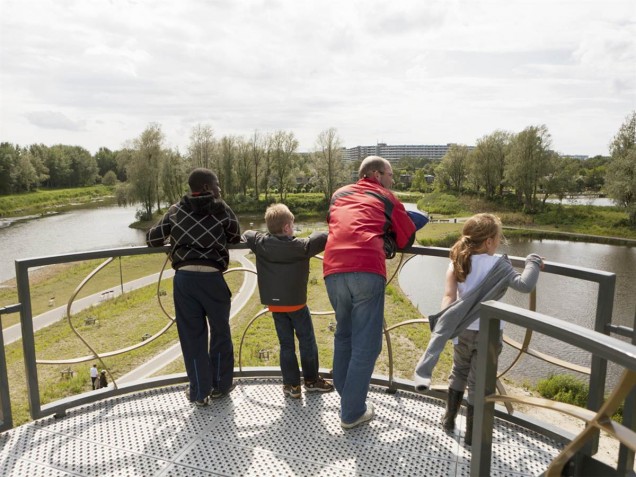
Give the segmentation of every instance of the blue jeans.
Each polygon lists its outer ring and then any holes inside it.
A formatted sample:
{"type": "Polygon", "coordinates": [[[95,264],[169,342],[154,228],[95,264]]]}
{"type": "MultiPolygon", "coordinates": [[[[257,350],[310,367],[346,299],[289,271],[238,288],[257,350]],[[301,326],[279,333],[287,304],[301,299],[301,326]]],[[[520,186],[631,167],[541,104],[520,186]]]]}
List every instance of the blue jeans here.
{"type": "Polygon", "coordinates": [[[307,306],[299,310],[291,312],[272,312],[280,346],[280,365],[284,384],[296,386],[300,385],[300,372],[296,355],[294,331],[299,342],[300,358],[305,382],[314,382],[318,377],[318,370],[319,366],[318,351],[310,312],[307,306]]]}
{"type": "Polygon", "coordinates": [[[351,272],[329,275],[324,278],[329,298],[336,315],[337,326],[334,338],[333,383],[341,398],[341,420],[345,423],[354,422],[366,412],[366,399],[373,370],[382,347],[385,278],[381,275],[363,272],[351,272]]]}
{"type": "Polygon", "coordinates": [[[190,400],[203,400],[214,388],[226,392],[231,387],[233,378],[234,358],[229,321],[231,293],[221,272],[198,272],[177,270],[174,277],[174,288],[173,293],[176,315],[177,328],[186,370],[190,385],[190,400]]]}

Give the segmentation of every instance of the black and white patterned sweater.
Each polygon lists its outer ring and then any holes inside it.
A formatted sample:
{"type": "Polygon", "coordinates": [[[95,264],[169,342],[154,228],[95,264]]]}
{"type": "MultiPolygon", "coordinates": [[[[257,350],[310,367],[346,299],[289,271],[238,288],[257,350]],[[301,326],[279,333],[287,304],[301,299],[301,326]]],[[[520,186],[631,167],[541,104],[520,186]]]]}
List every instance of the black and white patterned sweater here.
{"type": "Polygon", "coordinates": [[[147,246],[158,247],[168,243],[172,246],[171,254],[172,268],[177,269],[185,265],[205,265],[212,266],[222,271],[227,270],[229,262],[229,254],[227,244],[239,243],[241,234],[238,219],[229,206],[221,198],[216,198],[210,193],[202,193],[198,195],[185,195],[179,203],[172,205],[160,221],[147,232],[146,237],[147,246]]]}

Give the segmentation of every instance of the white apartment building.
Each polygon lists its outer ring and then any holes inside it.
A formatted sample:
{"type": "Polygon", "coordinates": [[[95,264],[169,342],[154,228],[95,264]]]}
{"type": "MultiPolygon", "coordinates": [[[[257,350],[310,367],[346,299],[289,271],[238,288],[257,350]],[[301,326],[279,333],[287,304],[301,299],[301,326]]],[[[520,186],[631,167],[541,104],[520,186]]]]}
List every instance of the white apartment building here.
{"type": "Polygon", "coordinates": [[[375,155],[380,156],[392,162],[395,162],[404,157],[411,157],[437,159],[441,159],[453,144],[451,143],[444,145],[389,145],[385,143],[379,143],[373,146],[358,146],[350,148],[344,148],[344,158],[348,161],[359,161],[370,155],[375,155]]]}

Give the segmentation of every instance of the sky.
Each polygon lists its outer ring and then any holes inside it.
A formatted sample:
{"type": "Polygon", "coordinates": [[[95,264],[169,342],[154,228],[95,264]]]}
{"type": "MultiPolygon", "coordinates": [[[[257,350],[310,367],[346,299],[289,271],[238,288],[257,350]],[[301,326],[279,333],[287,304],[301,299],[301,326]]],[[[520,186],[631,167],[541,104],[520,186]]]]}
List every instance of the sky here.
{"type": "Polygon", "coordinates": [[[0,0],[0,142],[24,145],[36,143],[78,145],[94,153],[101,147],[118,150],[140,135],[149,124],[158,122],[165,136],[165,145],[186,152],[194,126],[209,125],[217,138],[227,135],[248,137],[257,132],[293,131],[299,142],[299,151],[313,151],[320,131],[335,127],[343,147],[384,144],[472,144],[499,129],[516,133],[530,126],[547,125],[555,152],[574,155],[608,155],[608,145],[629,114],[636,109],[636,0],[398,0],[391,2],[371,0],[242,0],[0,0]]]}

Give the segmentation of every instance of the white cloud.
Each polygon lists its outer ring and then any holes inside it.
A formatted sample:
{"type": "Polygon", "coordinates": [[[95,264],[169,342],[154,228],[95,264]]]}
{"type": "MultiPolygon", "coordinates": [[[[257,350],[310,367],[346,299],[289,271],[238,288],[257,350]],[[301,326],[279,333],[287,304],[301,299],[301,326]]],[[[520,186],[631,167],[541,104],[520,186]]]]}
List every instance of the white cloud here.
{"type": "Polygon", "coordinates": [[[78,121],[73,121],[61,112],[47,111],[35,111],[24,114],[31,124],[37,127],[47,129],[56,129],[72,131],[81,131],[85,130],[85,121],[82,120],[78,121]]]}
{"type": "Polygon", "coordinates": [[[471,143],[496,129],[517,131],[533,124],[547,124],[556,148],[565,153],[606,154],[609,141],[627,114],[636,108],[636,10],[633,0],[444,1],[362,2],[229,1],[73,0],[0,0],[0,140],[23,144],[35,142],[77,144],[95,152],[101,145],[114,149],[138,135],[149,122],[159,122],[170,143],[185,151],[192,126],[208,122],[219,135],[283,129],[295,131],[303,151],[311,148],[320,130],[336,126],[345,145],[371,144],[377,140],[392,143],[471,143]],[[66,125],[64,129],[50,129],[50,124],[66,125]]]}

